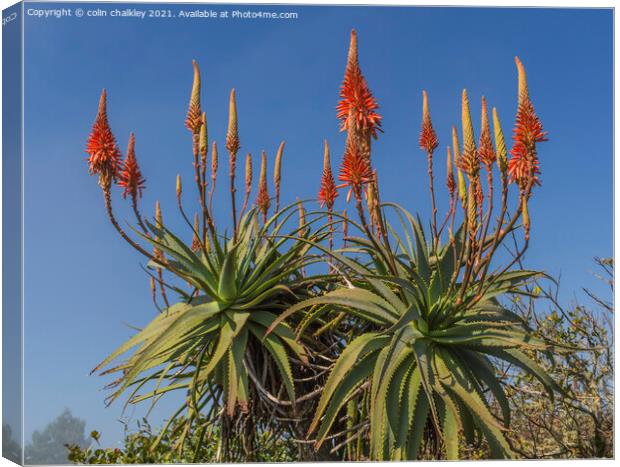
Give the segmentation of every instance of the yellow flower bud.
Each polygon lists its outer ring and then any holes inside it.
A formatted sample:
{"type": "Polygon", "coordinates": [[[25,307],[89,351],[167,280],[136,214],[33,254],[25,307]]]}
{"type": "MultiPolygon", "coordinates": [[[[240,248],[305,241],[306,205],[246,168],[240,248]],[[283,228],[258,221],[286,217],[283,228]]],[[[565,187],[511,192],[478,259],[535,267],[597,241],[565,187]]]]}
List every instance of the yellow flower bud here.
{"type": "Polygon", "coordinates": [[[202,112],[199,142],[199,148],[200,154],[204,157],[206,156],[208,149],[208,133],[207,126],[206,113],[202,112]]]}
{"type": "Polygon", "coordinates": [[[507,150],[504,136],[496,108],[492,109],[494,132],[498,167],[503,176],[505,175],[508,167],[507,150]]]}
{"type": "Polygon", "coordinates": [[[233,157],[238,152],[240,145],[238,131],[238,124],[235,89],[232,89],[230,94],[229,107],[229,114],[228,127],[226,141],[226,148],[233,157]]]}
{"type": "Polygon", "coordinates": [[[252,181],[252,160],[251,155],[249,152],[246,156],[245,174],[245,178],[246,190],[248,193],[251,189],[252,181]]]}

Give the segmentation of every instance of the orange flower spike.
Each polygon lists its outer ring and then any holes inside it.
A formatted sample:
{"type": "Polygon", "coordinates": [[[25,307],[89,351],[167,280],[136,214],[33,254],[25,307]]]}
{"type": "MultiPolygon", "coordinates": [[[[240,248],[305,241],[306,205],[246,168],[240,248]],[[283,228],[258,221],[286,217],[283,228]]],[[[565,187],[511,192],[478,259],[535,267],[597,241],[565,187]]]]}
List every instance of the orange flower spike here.
{"type": "MultiPolygon", "coordinates": [[[[160,203],[157,199],[155,206],[155,227],[160,230],[163,226],[163,221],[160,203]]],[[[163,259],[163,253],[157,246],[153,246],[153,256],[157,259],[163,259]]]]}
{"type": "Polygon", "coordinates": [[[206,117],[206,113],[203,112],[201,116],[201,122],[199,138],[199,151],[202,157],[203,161],[206,161],[206,157],[208,152],[208,130],[206,117]]]}
{"type": "Polygon", "coordinates": [[[493,122],[495,142],[496,149],[497,155],[497,161],[498,167],[502,176],[506,176],[508,165],[506,143],[501,125],[496,108],[493,108],[492,111],[493,122]]]}
{"type": "Polygon", "coordinates": [[[463,169],[470,178],[473,179],[477,177],[479,170],[479,160],[474,135],[473,127],[470,112],[469,101],[466,89],[464,89],[462,93],[462,120],[463,142],[463,152],[461,156],[461,164],[463,169]]]}
{"type": "Polygon", "coordinates": [[[337,106],[337,118],[341,120],[341,131],[348,130],[350,125],[348,120],[350,112],[353,111],[356,123],[359,130],[367,132],[375,138],[377,138],[377,131],[381,131],[381,116],[375,111],[380,107],[369,88],[360,68],[358,59],[357,36],[356,31],[352,30],[351,34],[348,58],[343,82],[341,86],[340,95],[341,100],[337,106]]]}
{"type": "Polygon", "coordinates": [[[194,75],[188,110],[186,117],[185,124],[188,130],[195,134],[199,134],[202,124],[202,118],[200,96],[200,89],[201,85],[199,68],[196,61],[192,60],[194,71],[194,75]]]}
{"type": "Polygon", "coordinates": [[[491,137],[491,133],[486,100],[484,96],[482,98],[481,123],[481,132],[479,142],[479,148],[478,153],[480,160],[489,172],[496,160],[496,156],[491,137]]]}
{"type": "Polygon", "coordinates": [[[344,183],[336,188],[347,187],[351,187],[357,196],[361,195],[361,190],[362,186],[372,181],[372,170],[369,162],[360,152],[355,144],[347,144],[340,171],[339,180],[344,183]]]}
{"type": "Polygon", "coordinates": [[[133,133],[131,133],[129,140],[126,159],[123,164],[122,170],[118,176],[118,185],[124,189],[122,195],[125,199],[128,193],[132,198],[137,199],[142,197],[142,193],[145,186],[145,180],[142,175],[135,156],[135,138],[133,133]]]}
{"type": "Polygon", "coordinates": [[[266,155],[265,151],[262,151],[259,184],[259,189],[257,198],[256,202],[258,209],[263,213],[263,219],[266,219],[269,210],[270,204],[270,199],[268,191],[267,178],[267,162],[266,155]]]}
{"type": "Polygon", "coordinates": [[[163,227],[163,218],[160,203],[157,199],[155,207],[155,217],[156,227],[160,229],[163,227]]]}
{"type": "Polygon", "coordinates": [[[452,128],[452,148],[454,152],[454,157],[455,165],[458,167],[462,168],[461,154],[460,143],[459,145],[458,135],[458,131],[455,125],[452,128]]]}
{"type": "Polygon", "coordinates": [[[216,176],[217,178],[218,164],[218,154],[217,143],[214,141],[212,144],[211,160],[211,164],[212,190],[213,190],[215,186],[216,176]]]}
{"type": "Polygon", "coordinates": [[[522,191],[533,184],[540,184],[538,176],[540,172],[536,144],[547,140],[546,133],[543,129],[541,121],[536,114],[529,94],[526,75],[523,65],[519,58],[515,57],[518,73],[519,92],[517,113],[515,126],[513,132],[513,146],[510,152],[511,156],[508,169],[511,180],[516,182],[522,191]]]}
{"type": "Polygon", "coordinates": [[[274,183],[276,203],[276,210],[279,210],[280,200],[281,176],[281,168],[283,152],[285,144],[285,140],[280,143],[276,156],[274,167],[274,183]]]}
{"type": "Polygon", "coordinates": [[[521,105],[525,100],[529,100],[529,93],[526,73],[523,65],[521,61],[517,55],[515,58],[515,63],[517,67],[518,75],[518,105],[521,105]]]}
{"type": "Polygon", "coordinates": [[[194,230],[191,247],[192,251],[196,252],[197,251],[201,249],[200,241],[198,235],[197,237],[197,232],[199,232],[199,218],[198,213],[196,213],[194,219],[193,230],[194,230]]]}
{"type": "Polygon", "coordinates": [[[179,200],[181,199],[182,193],[182,182],[180,174],[177,174],[176,181],[176,195],[179,200]]]}
{"type": "Polygon", "coordinates": [[[249,152],[246,156],[245,171],[245,183],[246,193],[249,193],[251,190],[253,174],[252,165],[252,160],[251,155],[249,152]]]}
{"type": "Polygon", "coordinates": [[[87,159],[89,166],[89,173],[92,175],[99,175],[99,185],[104,189],[109,190],[111,183],[117,179],[120,168],[121,160],[121,154],[108,122],[107,111],[107,97],[106,90],[103,89],[100,97],[98,111],[96,118],[87,142],[86,152],[89,156],[87,159]]]}
{"type": "Polygon", "coordinates": [[[237,113],[236,98],[235,89],[232,89],[230,94],[229,105],[229,117],[227,133],[226,140],[226,147],[229,153],[234,157],[237,153],[240,147],[240,144],[238,132],[238,122],[237,113]]]}
{"type": "Polygon", "coordinates": [[[456,188],[455,178],[454,173],[453,167],[452,156],[450,146],[447,147],[446,168],[447,175],[446,180],[446,185],[448,189],[450,196],[454,196],[456,188]]]}
{"type": "Polygon", "coordinates": [[[426,91],[423,89],[423,115],[422,126],[419,139],[420,148],[430,154],[432,154],[438,145],[438,141],[436,133],[432,125],[428,102],[428,97],[426,91]]]}
{"type": "Polygon", "coordinates": [[[317,197],[319,204],[322,208],[327,206],[328,211],[332,211],[335,201],[338,196],[338,192],[335,183],[331,167],[329,146],[326,139],[324,142],[324,152],[323,171],[321,181],[321,186],[317,197]]]}

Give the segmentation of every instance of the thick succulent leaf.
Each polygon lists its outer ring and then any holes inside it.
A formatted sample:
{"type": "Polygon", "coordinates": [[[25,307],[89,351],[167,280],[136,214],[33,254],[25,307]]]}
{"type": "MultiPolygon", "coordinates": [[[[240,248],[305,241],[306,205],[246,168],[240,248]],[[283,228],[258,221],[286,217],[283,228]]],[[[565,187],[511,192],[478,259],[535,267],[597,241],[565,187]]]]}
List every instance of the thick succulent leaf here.
{"type": "Polygon", "coordinates": [[[222,306],[217,302],[211,302],[204,305],[191,308],[187,310],[155,337],[151,339],[146,347],[131,358],[131,368],[123,376],[123,382],[118,390],[113,394],[112,398],[118,397],[147,365],[150,359],[166,350],[187,333],[204,321],[218,313],[222,310],[222,306]]]}
{"type": "Polygon", "coordinates": [[[367,290],[359,288],[341,288],[317,297],[311,298],[295,304],[280,315],[276,321],[269,327],[268,332],[271,332],[275,326],[296,312],[314,305],[333,305],[350,308],[352,314],[355,314],[376,324],[390,324],[395,322],[399,317],[397,313],[390,305],[390,304],[377,295],[367,290]]]}
{"type": "Polygon", "coordinates": [[[490,361],[482,354],[464,348],[460,353],[462,361],[468,362],[468,367],[472,374],[481,382],[488,387],[501,409],[503,421],[506,428],[510,425],[510,416],[511,412],[508,400],[500,383],[495,374],[495,370],[490,361]]]}
{"type": "Polygon", "coordinates": [[[387,390],[387,395],[385,401],[386,405],[387,425],[386,423],[387,435],[387,442],[389,449],[389,458],[394,460],[398,457],[394,454],[394,449],[401,431],[406,431],[408,427],[407,422],[407,414],[403,412],[409,379],[409,376],[415,364],[415,359],[411,356],[412,350],[409,349],[408,356],[398,368],[394,374],[387,390]],[[404,421],[404,427],[400,427],[404,421]]]}
{"type": "MultiPolygon", "coordinates": [[[[147,326],[124,343],[108,356],[90,372],[93,373],[105,367],[114,360],[137,345],[140,344],[159,333],[182,315],[182,313],[194,307],[194,305],[185,303],[179,303],[170,307],[167,312],[158,314],[147,326]]],[[[204,306],[203,303],[198,306],[204,306]]]]}
{"type": "Polygon", "coordinates": [[[267,334],[265,328],[250,322],[249,325],[251,331],[263,344],[269,352],[278,367],[285,387],[291,402],[294,406],[296,400],[293,377],[288,355],[282,342],[275,334],[267,334]]]}
{"type": "Polygon", "coordinates": [[[459,445],[460,441],[459,424],[459,418],[448,395],[446,398],[438,397],[436,403],[440,412],[446,458],[449,460],[458,460],[459,456],[459,445]]]}
{"type": "Polygon", "coordinates": [[[310,427],[309,434],[313,431],[320,421],[321,423],[316,436],[317,442],[315,447],[318,449],[323,443],[331,428],[339,412],[352,393],[369,377],[372,372],[377,356],[377,352],[371,352],[360,360],[353,368],[340,378],[339,383],[332,395],[329,399],[322,397],[310,427]]]}
{"type": "MultiPolygon", "coordinates": [[[[292,350],[294,354],[304,362],[308,361],[307,353],[303,346],[298,342],[293,331],[288,324],[281,322],[274,327],[272,332],[278,337],[292,350]]],[[[256,311],[250,314],[250,321],[257,323],[265,328],[269,328],[276,320],[277,316],[272,313],[264,311],[256,311]]]]}
{"type": "Polygon", "coordinates": [[[417,367],[412,374],[409,383],[409,400],[413,402],[411,408],[408,437],[406,447],[406,456],[407,460],[413,460],[417,459],[424,433],[425,428],[430,411],[429,400],[423,388],[420,371],[417,367]]]}
{"type": "Polygon", "coordinates": [[[237,297],[238,290],[236,280],[236,248],[234,247],[228,251],[223,262],[219,276],[218,291],[218,297],[224,302],[229,303],[237,297]]]}
{"type": "Polygon", "coordinates": [[[389,343],[390,339],[386,336],[380,336],[376,333],[366,333],[358,337],[346,346],[334,365],[327,380],[315,413],[315,417],[308,430],[309,435],[315,430],[319,420],[326,408],[332,396],[337,389],[345,375],[352,369],[354,365],[366,355],[383,347],[389,343]]]}
{"type": "Polygon", "coordinates": [[[547,392],[550,397],[553,401],[555,392],[562,394],[563,392],[559,386],[541,366],[519,349],[498,348],[480,347],[480,351],[499,358],[513,364],[522,369],[539,380],[547,392]]]}
{"type": "Polygon", "coordinates": [[[249,317],[249,313],[243,312],[226,312],[221,316],[220,333],[218,341],[213,352],[209,357],[209,360],[205,368],[200,368],[200,376],[198,381],[203,381],[210,377],[212,373],[230,348],[235,338],[243,329],[249,317]]]}
{"type": "Polygon", "coordinates": [[[241,377],[241,373],[245,371],[243,365],[243,360],[247,345],[248,335],[247,327],[244,327],[233,341],[230,349],[228,352],[228,369],[227,373],[228,377],[227,388],[228,386],[227,405],[227,411],[230,417],[233,415],[237,402],[239,394],[239,382],[241,377]]]}
{"type": "Polygon", "coordinates": [[[497,420],[490,411],[485,400],[479,394],[474,382],[469,377],[468,373],[454,357],[448,352],[438,347],[433,360],[438,372],[438,376],[443,386],[461,399],[472,413],[475,413],[486,425],[500,429],[502,428],[499,424],[497,420]]]}

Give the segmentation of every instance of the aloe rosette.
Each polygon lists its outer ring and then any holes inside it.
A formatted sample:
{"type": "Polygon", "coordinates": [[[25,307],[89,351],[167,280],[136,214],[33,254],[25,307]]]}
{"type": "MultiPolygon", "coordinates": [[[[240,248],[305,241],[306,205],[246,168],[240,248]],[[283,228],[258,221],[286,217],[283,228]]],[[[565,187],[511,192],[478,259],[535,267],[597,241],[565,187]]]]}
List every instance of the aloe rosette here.
{"type": "MultiPolygon", "coordinates": [[[[151,234],[147,236],[135,231],[166,255],[167,270],[192,286],[196,292],[188,294],[175,287],[186,299],[165,310],[103,361],[94,371],[102,370],[133,349],[129,357],[103,373],[118,372],[122,375],[114,384],[116,391],[109,397],[112,401],[131,387],[130,402],[154,399],[172,390],[185,390],[189,396],[181,409],[188,409],[190,421],[210,404],[216,406],[221,403],[230,417],[237,407],[247,413],[251,390],[265,391],[256,375],[258,363],[272,366],[277,380],[281,382],[291,405],[295,404],[296,396],[290,359],[291,355],[302,362],[308,361],[306,350],[287,323],[273,325],[281,311],[299,297],[307,297],[311,291],[300,271],[309,262],[308,243],[303,238],[321,240],[321,234],[311,234],[307,226],[300,240],[290,240],[297,230],[286,236],[279,235],[294,211],[287,208],[260,225],[257,209],[249,210],[240,223],[237,241],[213,236],[209,250],[193,251],[167,228],[146,222],[151,234]],[[139,393],[148,384],[155,385],[151,390],[139,393]]],[[[152,262],[151,267],[161,267],[152,262]]],[[[278,388],[270,388],[275,394],[278,388]]]]}
{"type": "Polygon", "coordinates": [[[459,299],[459,283],[453,280],[464,266],[458,259],[464,247],[465,236],[460,230],[454,242],[434,248],[427,243],[420,221],[401,208],[394,205],[405,232],[400,236],[388,225],[398,246],[395,253],[366,238],[349,238],[355,252],[370,260],[367,264],[342,252],[326,252],[346,269],[352,278],[350,284],[293,305],[277,320],[312,307],[327,306],[367,324],[367,331],[349,341],[331,370],[308,433],[315,436],[317,448],[325,441],[348,401],[366,384],[368,393],[364,400],[367,404],[370,456],[374,460],[404,460],[417,458],[428,421],[434,426],[437,434],[443,441],[445,456],[450,459],[457,459],[461,435],[470,443],[480,434],[486,438],[494,458],[507,458],[513,455],[504,433],[510,422],[510,407],[498,376],[497,359],[513,364],[540,380],[551,396],[557,388],[551,378],[527,355],[527,351],[548,351],[552,344],[536,337],[521,319],[502,304],[501,297],[506,294],[522,292],[522,287],[541,274],[533,271],[515,270],[487,276],[483,292],[479,292],[481,284],[471,281],[463,298],[459,299]],[[492,401],[496,403],[501,413],[494,413],[492,401]],[[389,272],[390,264],[396,264],[395,274],[389,272]]]}

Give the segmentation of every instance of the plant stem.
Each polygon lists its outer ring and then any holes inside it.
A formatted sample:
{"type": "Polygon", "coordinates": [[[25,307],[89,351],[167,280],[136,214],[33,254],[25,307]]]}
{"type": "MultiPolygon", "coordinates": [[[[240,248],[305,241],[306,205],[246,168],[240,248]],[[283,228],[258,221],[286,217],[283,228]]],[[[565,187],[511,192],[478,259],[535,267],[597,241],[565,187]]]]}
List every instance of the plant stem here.
{"type": "Polygon", "coordinates": [[[431,196],[432,208],[432,221],[433,243],[434,247],[438,241],[437,230],[437,212],[435,196],[434,187],[433,164],[433,152],[429,151],[427,154],[428,167],[429,185],[430,192],[431,196]]]}

